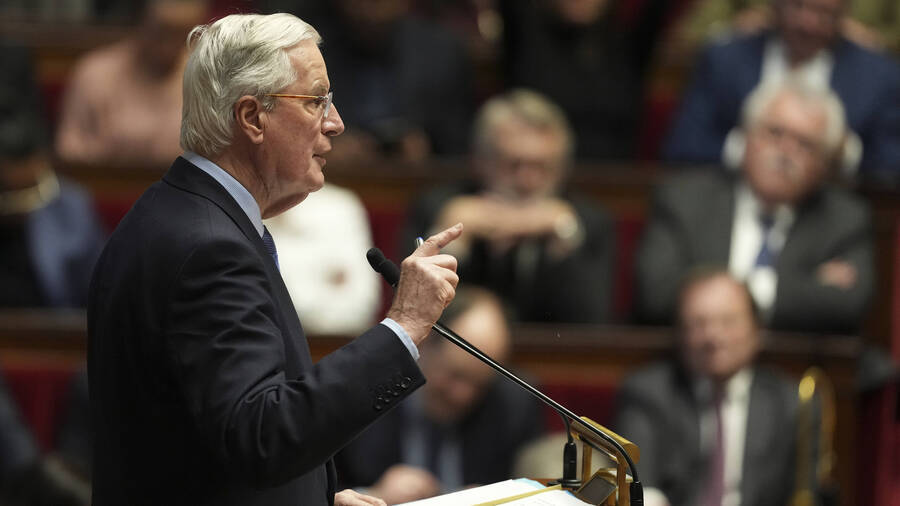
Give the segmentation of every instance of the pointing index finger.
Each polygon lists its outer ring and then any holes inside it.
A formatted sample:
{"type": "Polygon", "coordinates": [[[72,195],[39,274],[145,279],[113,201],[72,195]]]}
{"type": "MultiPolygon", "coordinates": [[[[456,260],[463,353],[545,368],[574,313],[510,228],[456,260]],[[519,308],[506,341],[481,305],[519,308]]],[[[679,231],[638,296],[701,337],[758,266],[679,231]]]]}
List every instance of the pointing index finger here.
{"type": "Polygon", "coordinates": [[[463,228],[462,222],[457,224],[442,231],[430,237],[417,247],[411,256],[432,256],[441,252],[439,251],[461,235],[463,228]]]}

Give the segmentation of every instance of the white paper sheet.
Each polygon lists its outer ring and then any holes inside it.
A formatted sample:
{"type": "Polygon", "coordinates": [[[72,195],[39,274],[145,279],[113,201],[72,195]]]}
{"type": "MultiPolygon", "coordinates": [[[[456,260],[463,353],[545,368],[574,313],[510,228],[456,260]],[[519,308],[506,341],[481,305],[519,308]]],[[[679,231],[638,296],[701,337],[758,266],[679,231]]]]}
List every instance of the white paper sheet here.
{"type": "Polygon", "coordinates": [[[523,479],[508,480],[444,495],[427,499],[407,503],[401,506],[450,506],[469,505],[492,501],[533,491],[545,487],[536,481],[523,479]]]}

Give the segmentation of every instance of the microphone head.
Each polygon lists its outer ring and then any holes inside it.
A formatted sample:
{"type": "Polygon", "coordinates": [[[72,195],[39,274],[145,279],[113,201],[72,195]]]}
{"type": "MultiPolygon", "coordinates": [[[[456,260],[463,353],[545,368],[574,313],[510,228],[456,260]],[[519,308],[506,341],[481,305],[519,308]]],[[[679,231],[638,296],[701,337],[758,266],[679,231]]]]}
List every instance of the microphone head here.
{"type": "Polygon", "coordinates": [[[400,270],[398,266],[387,258],[379,248],[374,247],[369,249],[366,255],[368,261],[371,267],[383,277],[390,285],[395,287],[399,281],[400,275],[400,270]]]}

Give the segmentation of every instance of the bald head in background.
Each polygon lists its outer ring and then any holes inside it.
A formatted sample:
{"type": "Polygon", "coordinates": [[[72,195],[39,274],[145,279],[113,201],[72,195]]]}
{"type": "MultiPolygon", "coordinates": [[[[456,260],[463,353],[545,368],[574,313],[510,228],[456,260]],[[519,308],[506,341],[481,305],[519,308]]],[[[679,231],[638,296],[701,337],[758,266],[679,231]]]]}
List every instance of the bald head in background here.
{"type": "MultiPolygon", "coordinates": [[[[423,398],[426,415],[435,423],[446,424],[457,422],[471,411],[497,376],[488,366],[444,338],[432,336],[421,349],[420,366],[428,382],[423,388],[423,398]]],[[[465,287],[458,290],[454,301],[445,311],[443,321],[474,346],[501,363],[508,359],[511,348],[510,329],[500,300],[493,294],[485,289],[474,287],[465,287]]]]}
{"type": "Polygon", "coordinates": [[[686,280],[680,293],[679,304],[679,318],[681,327],[680,340],[682,357],[686,367],[691,373],[699,377],[708,378],[717,383],[724,383],[739,371],[753,362],[759,350],[761,342],[757,313],[752,298],[745,284],[736,279],[724,270],[701,270],[693,273],[686,280]]]}

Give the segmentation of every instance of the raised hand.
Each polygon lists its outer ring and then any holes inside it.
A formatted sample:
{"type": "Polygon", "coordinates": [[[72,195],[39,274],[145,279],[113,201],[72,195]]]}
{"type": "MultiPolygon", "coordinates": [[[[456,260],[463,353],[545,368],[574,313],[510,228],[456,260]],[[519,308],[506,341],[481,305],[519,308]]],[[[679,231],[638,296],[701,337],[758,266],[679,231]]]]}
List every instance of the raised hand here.
{"type": "Polygon", "coordinates": [[[394,300],[387,315],[403,327],[416,345],[425,339],[445,308],[453,300],[459,279],[456,273],[457,261],[455,257],[439,252],[462,234],[463,224],[459,223],[430,237],[401,263],[401,274],[394,300]]]}

